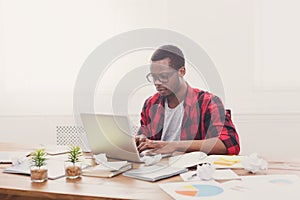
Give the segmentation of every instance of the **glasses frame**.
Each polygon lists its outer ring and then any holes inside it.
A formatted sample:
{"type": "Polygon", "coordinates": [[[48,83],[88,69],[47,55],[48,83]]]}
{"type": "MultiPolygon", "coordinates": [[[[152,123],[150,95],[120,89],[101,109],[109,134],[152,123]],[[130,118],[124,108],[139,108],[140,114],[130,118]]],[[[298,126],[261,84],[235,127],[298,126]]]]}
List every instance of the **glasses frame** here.
{"type": "Polygon", "coordinates": [[[157,75],[152,75],[154,74],[150,73],[146,75],[146,80],[147,78],[148,82],[153,83],[155,83],[156,80],[158,80],[162,83],[167,83],[169,82],[169,78],[174,74],[179,71],[175,70],[174,71],[166,73],[166,72],[161,73],[157,75]],[[161,74],[167,74],[166,76],[166,80],[162,80],[161,74]]]}

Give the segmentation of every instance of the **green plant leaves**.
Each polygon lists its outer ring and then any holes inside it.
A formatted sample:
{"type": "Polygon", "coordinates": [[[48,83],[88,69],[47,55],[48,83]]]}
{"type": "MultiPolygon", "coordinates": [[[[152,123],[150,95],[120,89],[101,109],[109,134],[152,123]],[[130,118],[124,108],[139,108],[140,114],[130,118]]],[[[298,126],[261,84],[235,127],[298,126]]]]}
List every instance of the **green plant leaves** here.
{"type": "Polygon", "coordinates": [[[32,165],[35,166],[39,167],[47,165],[46,164],[46,159],[47,161],[46,155],[47,155],[45,151],[43,150],[45,149],[39,149],[31,153],[32,159],[32,165]]]}
{"type": "Polygon", "coordinates": [[[80,147],[78,146],[70,146],[68,154],[68,161],[74,163],[78,162],[79,161],[79,157],[82,156],[82,152],[80,147]]]}

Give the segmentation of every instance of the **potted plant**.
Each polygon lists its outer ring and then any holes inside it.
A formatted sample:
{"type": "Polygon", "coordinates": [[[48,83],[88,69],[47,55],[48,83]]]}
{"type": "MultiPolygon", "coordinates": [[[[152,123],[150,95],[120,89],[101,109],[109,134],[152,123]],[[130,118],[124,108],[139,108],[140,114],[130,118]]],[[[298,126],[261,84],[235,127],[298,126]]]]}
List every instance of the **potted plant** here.
{"type": "Polygon", "coordinates": [[[31,165],[30,169],[31,181],[34,182],[43,182],[47,180],[48,178],[48,170],[46,166],[46,155],[47,155],[44,149],[39,149],[31,153],[31,165]]]}
{"type": "Polygon", "coordinates": [[[68,156],[68,160],[65,164],[65,174],[67,178],[74,179],[81,177],[82,171],[81,167],[81,163],[79,159],[82,154],[81,148],[78,146],[71,146],[69,149],[68,156]]]}

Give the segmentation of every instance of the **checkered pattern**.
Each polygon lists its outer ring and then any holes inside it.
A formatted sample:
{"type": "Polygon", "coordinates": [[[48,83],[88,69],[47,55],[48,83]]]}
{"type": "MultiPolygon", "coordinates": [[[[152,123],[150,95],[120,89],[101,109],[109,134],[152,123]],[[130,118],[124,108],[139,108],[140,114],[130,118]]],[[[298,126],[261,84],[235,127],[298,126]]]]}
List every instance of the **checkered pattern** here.
{"type": "Polygon", "coordinates": [[[85,134],[84,129],[83,127],[71,126],[56,126],[57,140],[57,145],[67,145],[67,146],[71,145],[75,145],[82,146],[80,138],[82,134],[85,134]]]}
{"type": "MultiPolygon", "coordinates": [[[[223,142],[227,149],[227,154],[238,154],[240,150],[239,142],[239,138],[234,125],[231,119],[230,111],[224,109],[223,103],[221,101],[218,97],[208,92],[192,88],[188,84],[187,93],[184,102],[184,115],[182,123],[180,139],[183,140],[200,140],[217,137],[223,142]]],[[[137,134],[143,134],[150,139],[155,140],[160,140],[161,138],[163,128],[165,109],[164,110],[165,102],[165,98],[157,93],[145,101],[141,115],[141,121],[140,119],[141,126],[137,134]]]]}

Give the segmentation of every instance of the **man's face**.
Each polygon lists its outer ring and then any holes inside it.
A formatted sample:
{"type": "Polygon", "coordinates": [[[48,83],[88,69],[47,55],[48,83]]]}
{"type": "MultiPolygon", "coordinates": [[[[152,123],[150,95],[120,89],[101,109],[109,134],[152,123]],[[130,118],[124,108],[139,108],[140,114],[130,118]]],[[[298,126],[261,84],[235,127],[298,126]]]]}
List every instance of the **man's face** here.
{"type": "Polygon", "coordinates": [[[169,58],[165,58],[165,59],[157,61],[153,61],[151,64],[150,68],[150,72],[153,78],[154,84],[156,88],[157,91],[163,96],[168,96],[172,94],[177,94],[175,93],[179,91],[180,83],[178,75],[178,71],[169,66],[170,60],[169,58]]]}

